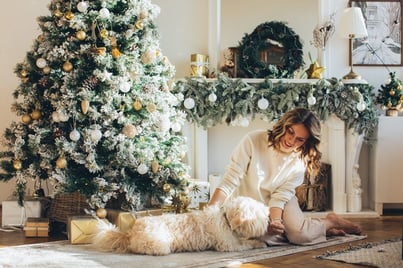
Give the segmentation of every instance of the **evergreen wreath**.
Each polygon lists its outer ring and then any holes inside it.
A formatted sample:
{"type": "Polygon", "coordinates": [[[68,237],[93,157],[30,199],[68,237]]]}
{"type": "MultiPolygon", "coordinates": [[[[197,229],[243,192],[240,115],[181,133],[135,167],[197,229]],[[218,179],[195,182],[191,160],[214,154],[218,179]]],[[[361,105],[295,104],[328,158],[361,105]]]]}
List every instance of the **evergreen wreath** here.
{"type": "Polygon", "coordinates": [[[245,35],[239,45],[238,54],[239,67],[245,74],[248,78],[292,78],[295,71],[302,67],[304,65],[303,54],[303,46],[298,35],[290,28],[285,25],[285,23],[276,21],[272,21],[259,24],[251,34],[245,34],[245,35]],[[260,51],[267,46],[267,40],[269,39],[278,42],[284,47],[284,55],[282,59],[282,65],[275,65],[266,63],[260,59],[260,51]]]}

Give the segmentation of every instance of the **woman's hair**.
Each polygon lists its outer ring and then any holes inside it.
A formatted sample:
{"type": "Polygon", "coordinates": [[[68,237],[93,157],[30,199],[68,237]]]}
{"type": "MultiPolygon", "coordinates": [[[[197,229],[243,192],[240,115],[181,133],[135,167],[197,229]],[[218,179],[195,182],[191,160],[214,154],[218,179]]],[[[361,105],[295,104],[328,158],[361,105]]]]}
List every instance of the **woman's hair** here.
{"type": "Polygon", "coordinates": [[[280,149],[280,140],[285,134],[288,128],[296,124],[303,124],[309,132],[309,137],[303,145],[297,149],[301,157],[305,162],[308,172],[315,175],[319,172],[320,166],[320,159],[322,155],[318,148],[320,143],[321,135],[321,126],[319,118],[311,111],[305,108],[296,108],[287,112],[276,122],[271,130],[268,130],[268,136],[269,146],[272,146],[276,149],[280,149]]]}

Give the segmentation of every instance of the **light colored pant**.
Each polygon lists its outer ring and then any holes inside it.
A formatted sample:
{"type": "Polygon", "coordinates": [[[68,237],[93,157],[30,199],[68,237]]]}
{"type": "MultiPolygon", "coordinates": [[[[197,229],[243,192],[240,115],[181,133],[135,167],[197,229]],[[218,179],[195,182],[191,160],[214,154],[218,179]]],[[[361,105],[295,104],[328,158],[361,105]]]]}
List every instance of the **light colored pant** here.
{"type": "Polygon", "coordinates": [[[283,223],[285,227],[285,235],[266,235],[261,238],[264,241],[269,245],[279,245],[289,243],[300,245],[310,245],[320,243],[326,241],[326,228],[323,220],[316,218],[310,218],[305,216],[299,206],[297,198],[293,197],[290,201],[287,202],[284,208],[283,215],[283,223]]]}

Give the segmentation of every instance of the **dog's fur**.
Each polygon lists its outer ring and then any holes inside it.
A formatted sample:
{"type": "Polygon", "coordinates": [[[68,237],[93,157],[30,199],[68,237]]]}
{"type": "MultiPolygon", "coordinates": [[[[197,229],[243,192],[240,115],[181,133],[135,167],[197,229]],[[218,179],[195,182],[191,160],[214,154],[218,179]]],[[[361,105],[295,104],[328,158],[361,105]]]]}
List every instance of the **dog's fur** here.
{"type": "Polygon", "coordinates": [[[112,224],[108,224],[103,221],[99,221],[98,227],[99,231],[94,240],[94,244],[98,249],[106,251],[112,251],[122,253],[132,253],[152,255],[165,255],[176,252],[212,250],[221,251],[238,251],[266,247],[266,244],[257,238],[263,236],[267,230],[269,209],[262,203],[246,197],[238,197],[234,199],[227,201],[222,208],[215,206],[206,207],[203,211],[195,211],[190,213],[178,214],[164,214],[160,216],[152,216],[140,218],[136,220],[132,228],[125,233],[121,232],[112,224]]]}

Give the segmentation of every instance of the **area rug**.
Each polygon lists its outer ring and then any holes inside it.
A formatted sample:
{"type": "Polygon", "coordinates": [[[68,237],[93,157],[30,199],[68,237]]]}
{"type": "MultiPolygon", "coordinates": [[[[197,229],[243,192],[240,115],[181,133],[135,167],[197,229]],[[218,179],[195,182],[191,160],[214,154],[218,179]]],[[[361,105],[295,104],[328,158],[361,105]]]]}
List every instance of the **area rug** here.
{"type": "Polygon", "coordinates": [[[315,257],[319,259],[332,260],[352,264],[357,264],[371,267],[388,268],[403,268],[402,251],[402,242],[401,238],[396,238],[379,242],[375,242],[357,245],[358,246],[351,246],[343,250],[336,251],[328,253],[315,257]]]}
{"type": "Polygon", "coordinates": [[[166,267],[180,267],[187,268],[198,267],[214,268],[249,262],[292,254],[299,252],[341,244],[363,239],[367,236],[352,236],[334,237],[323,243],[309,246],[283,245],[238,252],[221,252],[209,251],[171,254],[166,256],[151,256],[128,254],[119,254],[100,252],[96,251],[92,245],[72,245],[67,241],[61,241],[28,245],[0,248],[0,267],[28,267],[33,268],[37,267],[46,268],[55,267],[59,268],[84,267],[88,268],[93,267],[101,268],[106,267],[112,268],[137,267],[151,267],[155,268],[166,267]]]}

